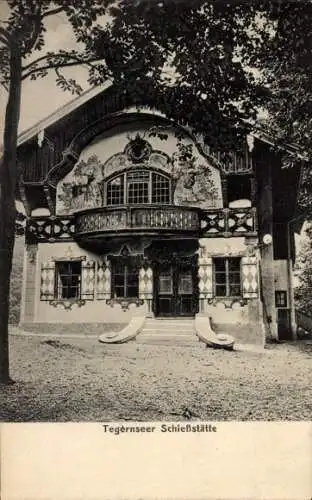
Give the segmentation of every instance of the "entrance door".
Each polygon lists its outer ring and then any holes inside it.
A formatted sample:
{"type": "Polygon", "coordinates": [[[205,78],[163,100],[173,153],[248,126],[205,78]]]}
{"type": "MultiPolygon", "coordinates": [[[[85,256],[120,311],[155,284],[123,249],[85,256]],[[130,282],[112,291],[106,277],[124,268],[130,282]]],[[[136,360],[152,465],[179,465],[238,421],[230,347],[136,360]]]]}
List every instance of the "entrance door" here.
{"type": "Polygon", "coordinates": [[[178,263],[173,263],[169,264],[161,264],[156,275],[156,315],[161,316],[190,316],[194,315],[194,306],[195,302],[194,297],[194,272],[192,267],[190,264],[178,263]]]}
{"type": "Polygon", "coordinates": [[[275,293],[275,303],[277,314],[278,338],[280,340],[284,340],[284,341],[292,339],[291,324],[290,317],[290,309],[286,306],[288,306],[287,301],[287,290],[276,290],[275,293]]]}
{"type": "Polygon", "coordinates": [[[287,341],[292,340],[292,336],[290,318],[290,310],[285,308],[284,309],[280,308],[277,311],[278,336],[278,339],[282,341],[282,340],[287,341]]]}

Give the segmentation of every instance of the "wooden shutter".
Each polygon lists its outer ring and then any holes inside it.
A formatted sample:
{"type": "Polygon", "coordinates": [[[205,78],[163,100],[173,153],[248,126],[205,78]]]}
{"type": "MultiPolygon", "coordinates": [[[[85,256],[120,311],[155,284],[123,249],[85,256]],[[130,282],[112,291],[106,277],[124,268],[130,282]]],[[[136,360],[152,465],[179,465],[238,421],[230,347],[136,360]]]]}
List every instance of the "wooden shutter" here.
{"type": "Polygon", "coordinates": [[[258,266],[257,257],[253,256],[247,256],[242,258],[242,284],[243,298],[249,298],[249,299],[258,297],[259,290],[258,275],[258,266]]]}
{"type": "Polygon", "coordinates": [[[149,266],[147,267],[142,267],[139,272],[139,297],[142,299],[152,299],[153,297],[153,272],[152,268],[149,266]]]}
{"type": "Polygon", "coordinates": [[[86,300],[94,300],[95,280],[95,261],[82,261],[81,288],[81,299],[86,300]]]}
{"type": "Polygon", "coordinates": [[[102,262],[97,262],[96,285],[96,295],[97,299],[102,300],[111,298],[111,270],[109,264],[102,262]]]}
{"type": "Polygon", "coordinates": [[[55,261],[48,261],[50,262],[45,262],[41,264],[41,275],[40,296],[40,300],[44,301],[51,300],[55,298],[55,261]]]}
{"type": "Polygon", "coordinates": [[[203,299],[208,298],[212,298],[213,294],[213,263],[211,257],[205,255],[205,256],[199,259],[198,277],[199,279],[198,285],[199,289],[199,298],[203,299]]]}

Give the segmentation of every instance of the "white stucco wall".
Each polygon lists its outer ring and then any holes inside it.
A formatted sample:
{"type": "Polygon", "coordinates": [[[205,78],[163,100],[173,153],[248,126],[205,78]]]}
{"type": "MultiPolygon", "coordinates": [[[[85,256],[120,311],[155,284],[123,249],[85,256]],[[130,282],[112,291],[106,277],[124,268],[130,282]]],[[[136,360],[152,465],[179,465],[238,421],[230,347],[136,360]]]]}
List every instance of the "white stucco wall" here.
{"type": "Polygon", "coordinates": [[[36,272],[36,288],[35,309],[34,322],[43,323],[120,323],[128,323],[132,317],[146,311],[146,304],[138,307],[134,304],[130,305],[128,310],[123,311],[120,305],[116,304],[112,307],[106,304],[106,300],[86,300],[86,304],[80,307],[74,304],[71,310],[65,310],[60,304],[56,307],[49,304],[49,301],[40,300],[41,264],[55,258],[59,257],[63,258],[70,254],[71,257],[79,257],[86,256],[87,260],[98,261],[102,258],[97,255],[80,248],[75,242],[66,243],[61,242],[51,244],[43,243],[38,245],[37,263],[36,272]]]}
{"type": "MultiPolygon", "coordinates": [[[[210,316],[215,323],[232,325],[235,325],[237,330],[241,324],[244,328],[249,324],[261,322],[261,310],[259,282],[259,276],[257,276],[258,286],[258,298],[247,299],[247,303],[241,304],[239,298],[236,300],[230,300],[217,299],[211,304],[208,303],[205,307],[205,315],[210,316]]],[[[203,238],[199,240],[199,245],[205,248],[207,257],[241,257],[247,255],[247,247],[245,237],[232,237],[230,238],[203,238]]],[[[259,260],[259,254],[256,249],[256,254],[259,260]]]]}
{"type": "MultiPolygon", "coordinates": [[[[120,125],[113,128],[94,139],[82,152],[76,166],[82,160],[86,161],[91,157],[96,155],[102,165],[114,155],[122,152],[131,139],[134,139],[137,133],[146,139],[151,145],[154,150],[160,151],[166,154],[171,158],[174,153],[177,152],[177,139],[172,128],[161,129],[161,133],[168,134],[167,140],[161,140],[158,136],[154,137],[149,137],[148,132],[151,128],[151,124],[142,123],[138,122],[134,124],[120,125]]],[[[199,152],[194,144],[193,153],[196,157],[196,166],[204,166],[209,172],[212,183],[216,192],[213,201],[208,199],[201,204],[201,208],[222,208],[223,204],[222,199],[221,179],[219,170],[211,165],[199,152]]],[[[63,183],[68,183],[72,182],[75,171],[75,167],[59,184],[57,190],[57,195],[60,193],[63,183]]],[[[64,214],[64,206],[57,197],[57,214],[64,214]]],[[[184,145],[192,143],[191,139],[187,137],[183,141],[184,145]]]]}
{"type": "Polygon", "coordinates": [[[205,247],[209,256],[218,256],[227,257],[234,256],[232,257],[239,256],[245,253],[247,248],[245,240],[245,237],[241,237],[219,238],[203,238],[199,239],[199,245],[205,247]]]}

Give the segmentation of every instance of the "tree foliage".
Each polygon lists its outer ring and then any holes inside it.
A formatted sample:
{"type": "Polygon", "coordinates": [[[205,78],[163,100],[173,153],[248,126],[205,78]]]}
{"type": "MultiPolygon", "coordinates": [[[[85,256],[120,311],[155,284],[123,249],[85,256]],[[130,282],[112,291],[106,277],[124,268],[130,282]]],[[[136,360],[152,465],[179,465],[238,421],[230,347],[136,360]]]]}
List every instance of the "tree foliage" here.
{"type": "Polygon", "coordinates": [[[301,246],[296,265],[296,271],[297,285],[295,288],[295,299],[297,308],[303,312],[311,315],[312,307],[312,275],[311,271],[312,267],[312,223],[310,220],[306,226],[304,234],[304,240],[301,246]]]}
{"type": "Polygon", "coordinates": [[[62,50],[56,54],[48,52],[40,56],[38,52],[43,51],[45,41],[44,37],[46,29],[45,21],[48,17],[62,13],[71,25],[77,41],[81,41],[82,29],[90,29],[99,16],[105,13],[109,0],[81,0],[77,1],[59,0],[8,0],[9,16],[7,20],[1,20],[0,31],[0,65],[1,77],[0,82],[8,92],[8,96],[5,117],[3,143],[3,153],[0,162],[0,271],[1,278],[0,283],[0,383],[10,383],[8,331],[10,284],[15,233],[22,230],[15,206],[15,199],[18,176],[17,157],[17,141],[20,112],[22,81],[27,78],[35,79],[46,75],[48,69],[54,69],[57,75],[56,82],[63,90],[70,90],[74,93],[78,93],[82,90],[77,82],[73,79],[67,80],[61,72],[61,68],[84,63],[92,66],[92,72],[95,70],[85,51],[70,51],[62,50]]]}
{"type": "MultiPolygon", "coordinates": [[[[257,22],[258,10],[244,2],[229,2],[194,0],[190,2],[185,0],[161,2],[150,1],[132,2],[123,0],[110,9],[112,20],[105,31],[96,26],[90,30],[85,39],[89,54],[105,58],[106,72],[122,90],[126,82],[126,89],[138,103],[152,103],[168,116],[182,124],[190,124],[196,131],[204,134],[206,140],[219,149],[232,149],[239,145],[239,140],[245,141],[245,136],[256,117],[257,108],[263,99],[265,90],[249,67],[254,52],[262,49],[268,36],[263,29],[260,37],[257,22]]],[[[99,81],[91,78],[92,83],[99,81]]]]}
{"type": "Polygon", "coordinates": [[[98,18],[106,13],[108,7],[113,0],[81,0],[77,1],[59,0],[7,0],[10,10],[9,19],[0,25],[0,57],[1,83],[6,89],[10,85],[10,73],[9,60],[12,49],[19,53],[24,62],[22,69],[22,80],[29,78],[33,80],[47,75],[48,71],[52,69],[56,71],[56,83],[64,90],[69,90],[73,93],[79,93],[83,90],[74,79],[68,79],[59,71],[63,68],[84,64],[88,65],[95,75],[97,61],[90,57],[81,44],[79,50],[71,50],[62,49],[56,52],[45,51],[43,55],[39,56],[39,52],[43,53],[45,46],[46,21],[49,17],[61,14],[70,24],[77,42],[82,42],[85,31],[91,28],[98,18]]]}

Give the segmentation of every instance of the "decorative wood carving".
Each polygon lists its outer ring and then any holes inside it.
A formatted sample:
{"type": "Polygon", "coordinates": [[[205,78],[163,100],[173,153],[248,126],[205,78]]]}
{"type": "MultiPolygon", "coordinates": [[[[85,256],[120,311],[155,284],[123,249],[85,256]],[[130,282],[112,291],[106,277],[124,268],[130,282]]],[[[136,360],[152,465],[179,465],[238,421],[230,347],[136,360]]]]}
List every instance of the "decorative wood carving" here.
{"type": "Polygon", "coordinates": [[[256,234],[257,229],[256,220],[256,208],[247,208],[245,209],[229,209],[202,211],[201,214],[201,227],[203,236],[207,237],[212,236],[236,236],[250,234],[256,234]]]}
{"type": "Polygon", "coordinates": [[[208,304],[211,305],[215,306],[219,303],[225,304],[224,305],[226,310],[227,309],[232,309],[234,304],[238,304],[242,307],[246,306],[248,304],[248,300],[244,298],[234,297],[216,297],[212,298],[208,298],[208,304]]]}
{"type": "Polygon", "coordinates": [[[106,304],[112,306],[110,307],[114,307],[114,305],[118,304],[120,305],[122,310],[124,311],[128,310],[131,304],[133,304],[137,306],[138,307],[143,305],[144,304],[144,300],[143,299],[135,298],[112,298],[107,300],[106,299],[106,304]]]}
{"type": "Polygon", "coordinates": [[[148,206],[144,207],[123,207],[119,209],[113,208],[104,208],[76,215],[76,234],[78,235],[126,230],[133,230],[148,231],[152,230],[173,232],[178,231],[190,231],[195,232],[199,231],[199,214],[197,209],[183,207],[169,206],[158,207],[148,206]]]}
{"type": "Polygon", "coordinates": [[[34,239],[38,241],[65,241],[72,240],[75,233],[74,219],[71,217],[66,216],[66,217],[45,216],[43,217],[32,217],[27,220],[26,227],[26,237],[29,239],[34,239]]]}
{"type": "Polygon", "coordinates": [[[103,208],[86,210],[73,216],[45,216],[31,217],[27,220],[26,229],[26,234],[28,241],[51,241],[72,241],[74,237],[82,238],[91,235],[98,235],[102,237],[113,234],[118,237],[118,233],[129,232],[129,237],[138,233],[147,235],[152,232],[160,235],[166,233],[174,234],[185,233],[201,237],[257,236],[256,208],[203,210],[191,207],[167,205],[163,207],[148,205],[137,207],[103,208]]]}
{"type": "Polygon", "coordinates": [[[50,300],[49,303],[52,306],[56,308],[60,306],[61,307],[62,307],[66,310],[71,310],[73,306],[81,307],[85,305],[86,301],[85,300],[77,299],[79,300],[53,299],[55,300],[50,300]]]}

